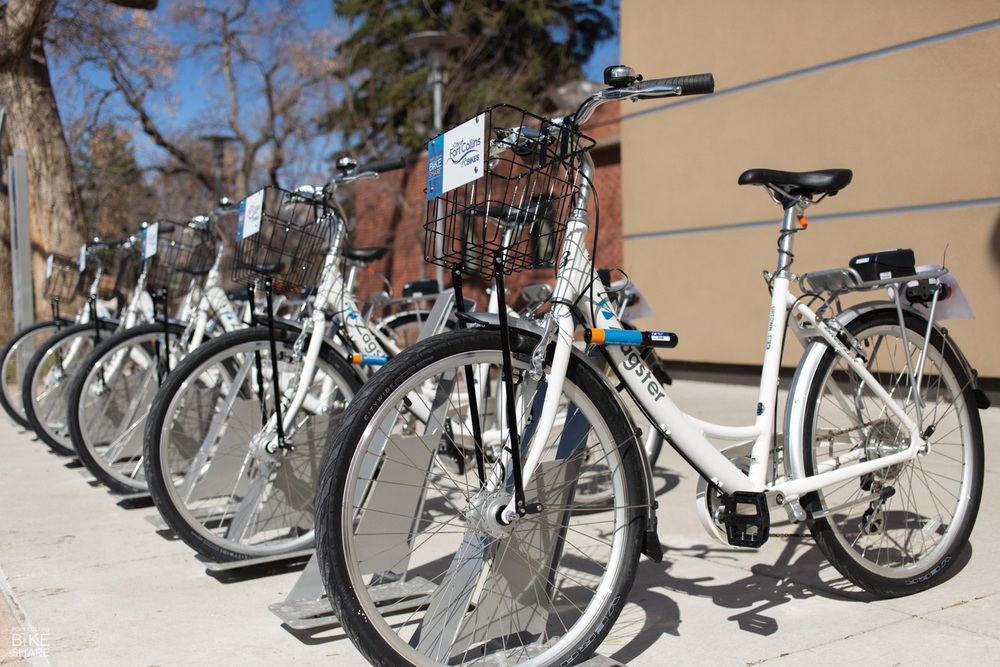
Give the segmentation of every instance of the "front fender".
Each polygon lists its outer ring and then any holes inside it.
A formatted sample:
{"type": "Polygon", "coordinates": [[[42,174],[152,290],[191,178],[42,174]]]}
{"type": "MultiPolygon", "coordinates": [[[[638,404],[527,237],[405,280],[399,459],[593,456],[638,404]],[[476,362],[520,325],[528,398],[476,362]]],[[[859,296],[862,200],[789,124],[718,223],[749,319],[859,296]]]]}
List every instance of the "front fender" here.
{"type": "MultiPolygon", "coordinates": [[[[654,491],[652,470],[646,452],[637,435],[632,444],[640,457],[644,477],[642,504],[646,509],[644,536],[641,552],[655,562],[662,561],[662,550],[656,530],[657,526],[656,510],[657,504],[654,491]]],[[[615,399],[621,413],[627,421],[630,431],[635,434],[639,433],[632,414],[623,401],[620,393],[615,387],[605,372],[595,373],[604,385],[606,392],[615,399]]],[[[500,329],[499,317],[497,313],[466,313],[458,313],[459,319],[469,325],[493,329],[500,329]]],[[[532,322],[512,317],[507,320],[509,329],[525,334],[537,340],[543,335],[543,328],[532,322]]],[[[580,362],[594,365],[594,359],[589,357],[581,350],[574,346],[572,354],[580,362]]]]}

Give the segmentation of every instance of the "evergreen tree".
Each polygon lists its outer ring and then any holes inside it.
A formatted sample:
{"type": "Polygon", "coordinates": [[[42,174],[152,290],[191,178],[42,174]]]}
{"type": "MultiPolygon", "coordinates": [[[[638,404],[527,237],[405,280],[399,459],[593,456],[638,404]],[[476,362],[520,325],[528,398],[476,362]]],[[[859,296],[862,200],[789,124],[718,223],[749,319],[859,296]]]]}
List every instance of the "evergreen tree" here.
{"type": "Polygon", "coordinates": [[[451,52],[443,101],[443,125],[446,130],[494,103],[505,102],[542,112],[541,97],[551,87],[582,78],[582,67],[598,43],[614,35],[609,0],[333,0],[335,13],[348,21],[352,34],[339,45],[337,79],[351,83],[340,104],[325,118],[325,126],[341,131],[346,145],[364,156],[383,156],[421,149],[432,134],[432,106],[427,84],[428,70],[425,56],[401,45],[408,35],[422,31],[437,30],[466,36],[466,45],[451,52]]]}
{"type": "Polygon", "coordinates": [[[137,231],[140,221],[156,219],[157,210],[155,193],[145,180],[144,175],[136,160],[130,137],[111,121],[94,127],[83,140],[77,155],[76,173],[83,202],[84,216],[87,221],[89,234],[109,238],[118,238],[137,231]]]}

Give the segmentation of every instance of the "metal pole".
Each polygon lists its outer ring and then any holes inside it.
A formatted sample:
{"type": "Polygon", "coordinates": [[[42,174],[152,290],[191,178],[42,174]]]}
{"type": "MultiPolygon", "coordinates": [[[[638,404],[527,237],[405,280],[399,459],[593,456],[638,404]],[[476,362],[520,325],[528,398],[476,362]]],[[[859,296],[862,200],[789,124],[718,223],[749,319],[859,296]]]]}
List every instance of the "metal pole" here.
{"type": "Polygon", "coordinates": [[[31,252],[28,195],[28,169],[25,149],[16,149],[13,155],[8,158],[11,246],[12,281],[15,334],[34,323],[33,293],[31,267],[31,252]]]}
{"type": "MultiPolygon", "coordinates": [[[[466,36],[436,31],[425,31],[409,35],[403,42],[404,46],[427,53],[428,80],[433,92],[433,102],[432,123],[435,136],[443,132],[443,86],[447,81],[447,60],[449,51],[464,45],[467,41],[466,36]]],[[[435,253],[440,257],[443,250],[443,231],[440,215],[435,214],[438,220],[435,236],[435,253]]],[[[436,277],[440,289],[444,290],[444,266],[437,266],[436,277]]]]}

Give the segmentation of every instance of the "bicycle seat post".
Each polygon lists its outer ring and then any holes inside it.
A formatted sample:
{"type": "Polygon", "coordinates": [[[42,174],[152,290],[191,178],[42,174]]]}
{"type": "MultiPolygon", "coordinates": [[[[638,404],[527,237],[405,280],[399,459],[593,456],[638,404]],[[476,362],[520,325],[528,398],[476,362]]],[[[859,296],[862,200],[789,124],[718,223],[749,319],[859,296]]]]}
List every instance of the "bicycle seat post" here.
{"type": "Polygon", "coordinates": [[[784,208],[784,212],[778,250],[778,266],[774,276],[791,280],[790,268],[794,260],[793,247],[794,234],[800,229],[799,222],[805,209],[801,199],[784,208]]]}

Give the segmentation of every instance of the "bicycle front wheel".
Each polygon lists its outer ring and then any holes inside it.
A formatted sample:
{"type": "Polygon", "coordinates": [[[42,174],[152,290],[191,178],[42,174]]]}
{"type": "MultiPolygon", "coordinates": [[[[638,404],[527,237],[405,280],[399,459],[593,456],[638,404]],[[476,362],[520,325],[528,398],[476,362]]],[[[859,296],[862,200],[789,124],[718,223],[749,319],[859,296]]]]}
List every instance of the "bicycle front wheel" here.
{"type": "Polygon", "coordinates": [[[58,454],[72,456],[77,452],[73,449],[68,424],[68,394],[76,372],[101,339],[117,329],[117,323],[104,320],[67,327],[54,335],[37,351],[27,365],[22,385],[22,401],[26,418],[38,437],[58,454]]]}
{"type": "MultiPolygon", "coordinates": [[[[591,655],[614,624],[633,580],[639,555],[642,517],[640,460],[628,421],[592,367],[573,356],[563,390],[562,407],[535,474],[525,487],[526,502],[534,510],[507,526],[496,515],[510,500],[509,477],[493,491],[480,485],[473,426],[474,419],[481,425],[485,470],[499,471],[508,436],[496,419],[498,400],[478,391],[476,414],[471,411],[466,368],[475,380],[472,389],[495,384],[501,363],[500,334],[494,331],[472,330],[446,333],[414,345],[370,378],[332,438],[317,496],[317,551],[327,593],[347,634],[374,665],[569,664],[591,655]],[[614,502],[592,509],[573,495],[581,469],[598,461],[606,468],[614,502]]],[[[526,371],[536,338],[512,334],[518,422],[526,448],[530,446],[547,384],[533,380],[526,371]]]]}
{"type": "MultiPolygon", "coordinates": [[[[981,424],[967,371],[938,328],[932,329],[918,391],[911,383],[908,367],[918,371],[927,331],[926,320],[907,313],[904,339],[896,311],[882,310],[860,315],[847,326],[864,353],[864,364],[883,388],[920,424],[926,444],[913,460],[876,471],[803,497],[803,505],[810,513],[831,512],[811,525],[812,535],[827,558],[850,581],[868,591],[888,598],[906,595],[928,589],[951,575],[971,532],[979,506],[983,481],[983,441],[981,424]],[[922,414],[922,423],[917,420],[918,404],[922,414]]],[[[867,461],[910,448],[910,436],[865,383],[831,349],[821,358],[810,384],[803,425],[804,459],[807,474],[867,461]]]]}
{"type": "Polygon", "coordinates": [[[351,367],[325,343],[312,377],[302,378],[303,362],[295,347],[298,331],[277,330],[274,357],[266,327],[256,327],[221,335],[188,355],[169,375],[156,396],[147,421],[143,447],[148,489],[162,517],[189,546],[208,558],[220,562],[275,555],[312,547],[313,539],[314,494],[324,447],[345,406],[361,385],[351,367]],[[308,382],[308,393],[281,445],[272,451],[267,445],[276,444],[275,385],[284,420],[288,418],[288,403],[300,382],[308,382]],[[277,360],[278,377],[275,383],[272,360],[277,360]]]}
{"type": "Polygon", "coordinates": [[[35,353],[49,338],[60,330],[72,324],[72,320],[63,318],[59,320],[50,320],[37,323],[23,330],[9,341],[0,352],[0,359],[3,381],[0,392],[0,404],[14,422],[25,428],[31,428],[24,411],[22,396],[22,385],[26,366],[35,353]]]}
{"type": "Polygon", "coordinates": [[[165,342],[163,323],[148,323],[120,332],[103,341],[83,362],[72,383],[68,398],[69,431],[73,446],[81,460],[93,475],[112,490],[119,493],[141,493],[147,490],[142,454],[143,433],[147,416],[154,397],[167,370],[161,360],[171,353],[179,357],[179,337],[185,328],[178,324],[170,324],[170,340],[165,342]]]}

